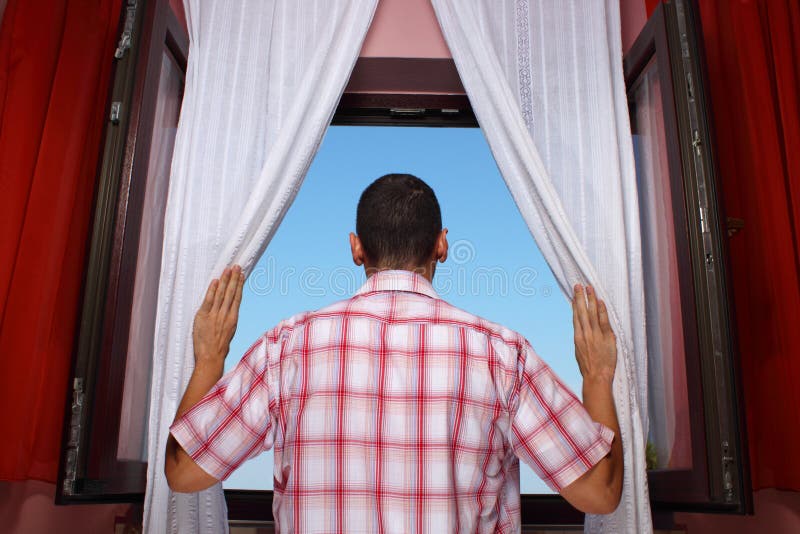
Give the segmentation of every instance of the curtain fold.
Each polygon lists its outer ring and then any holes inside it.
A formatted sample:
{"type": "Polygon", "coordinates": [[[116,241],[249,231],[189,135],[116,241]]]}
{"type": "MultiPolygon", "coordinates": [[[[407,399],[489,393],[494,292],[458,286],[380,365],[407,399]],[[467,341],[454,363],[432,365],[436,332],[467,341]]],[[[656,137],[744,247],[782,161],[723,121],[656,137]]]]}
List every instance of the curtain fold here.
{"type": "Polygon", "coordinates": [[[624,450],[625,472],[622,502],[616,512],[607,516],[586,516],[586,532],[645,533],[652,530],[645,466],[645,444],[647,433],[646,383],[647,365],[640,229],[635,170],[622,65],[619,5],[613,0],[519,0],[500,3],[477,0],[432,0],[435,11],[477,117],[511,193],[564,293],[571,295],[574,282],[591,283],[606,302],[618,341],[618,360],[614,391],[624,450]]]}
{"type": "Polygon", "coordinates": [[[43,10],[39,4],[21,0],[10,0],[5,6],[0,34],[0,254],[0,406],[16,408],[4,410],[4,436],[0,449],[0,480],[36,479],[56,482],[66,393],[82,292],[82,281],[90,232],[97,167],[107,110],[106,104],[121,4],[116,0],[53,1],[43,10]]]}
{"type": "Polygon", "coordinates": [[[353,0],[301,2],[252,0],[237,2],[185,1],[190,43],[185,92],[173,158],[167,206],[155,338],[148,441],[148,478],[144,518],[146,532],[210,533],[227,531],[227,517],[221,484],[197,494],[171,494],[163,474],[164,453],[168,430],[195,362],[190,338],[193,316],[211,279],[230,263],[239,263],[247,272],[263,252],[294,197],[325,132],[354,65],[378,0],[353,0]]]}

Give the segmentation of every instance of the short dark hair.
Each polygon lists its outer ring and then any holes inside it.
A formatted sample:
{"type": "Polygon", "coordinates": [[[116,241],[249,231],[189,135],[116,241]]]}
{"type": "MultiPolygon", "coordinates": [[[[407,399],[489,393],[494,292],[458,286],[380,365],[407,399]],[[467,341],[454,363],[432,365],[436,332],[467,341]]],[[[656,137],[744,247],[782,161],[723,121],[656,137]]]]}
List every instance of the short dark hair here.
{"type": "Polygon", "coordinates": [[[397,268],[411,266],[420,266],[432,255],[442,224],[440,206],[433,190],[421,179],[410,174],[387,174],[374,181],[363,191],[357,207],[356,230],[368,260],[377,266],[397,268]]]}

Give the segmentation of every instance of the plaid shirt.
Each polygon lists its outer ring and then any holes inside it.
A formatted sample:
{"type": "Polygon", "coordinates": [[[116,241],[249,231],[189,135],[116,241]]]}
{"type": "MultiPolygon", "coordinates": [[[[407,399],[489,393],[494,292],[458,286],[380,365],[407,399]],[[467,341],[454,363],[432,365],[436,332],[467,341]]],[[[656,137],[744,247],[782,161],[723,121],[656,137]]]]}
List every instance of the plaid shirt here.
{"type": "Polygon", "coordinates": [[[614,432],[591,419],[584,407],[518,333],[460,310],[440,299],[427,279],[407,271],[384,271],[371,276],[355,296],[314,312],[298,314],[265,333],[195,407],[174,423],[170,431],[198,465],[221,481],[247,459],[274,447],[274,515],[278,532],[519,532],[520,524],[519,459],[523,459],[556,492],[571,483],[608,453],[614,432]]]}

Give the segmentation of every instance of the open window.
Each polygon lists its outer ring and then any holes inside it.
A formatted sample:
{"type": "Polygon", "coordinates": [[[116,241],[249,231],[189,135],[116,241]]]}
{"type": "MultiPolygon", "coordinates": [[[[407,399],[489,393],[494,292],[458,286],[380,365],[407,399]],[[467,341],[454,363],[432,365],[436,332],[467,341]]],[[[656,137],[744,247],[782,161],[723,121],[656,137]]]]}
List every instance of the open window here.
{"type": "Polygon", "coordinates": [[[150,370],[164,219],[169,172],[182,97],[189,42],[182,11],[176,12],[167,0],[126,0],[121,15],[119,44],[115,54],[115,70],[108,103],[109,113],[98,180],[92,239],[84,282],[83,308],[75,352],[64,429],[57,502],[141,501],[146,479],[146,441],[150,370]]]}
{"type": "Polygon", "coordinates": [[[624,67],[637,168],[645,284],[649,365],[648,382],[650,431],[648,439],[648,463],[651,500],[656,508],[672,510],[710,510],[743,512],[749,509],[750,491],[743,428],[744,422],[728,294],[726,232],[719,203],[700,48],[698,14],[687,0],[660,3],[624,60],[624,67]]]}
{"type": "MultiPolygon", "coordinates": [[[[705,108],[696,19],[688,2],[675,0],[658,8],[624,61],[634,139],[640,198],[650,360],[650,480],[653,508],[665,511],[667,524],[670,510],[745,511],[750,503],[735,350],[731,336],[726,274],[725,228],[718,209],[713,156],[705,108]]],[[[128,0],[122,24],[130,40],[130,50],[122,46],[112,90],[90,256],[87,266],[83,308],[65,424],[59,502],[141,501],[144,492],[150,360],[169,165],[181,99],[188,43],[185,28],[167,0],[128,0]]],[[[332,122],[336,126],[414,126],[479,128],[451,59],[360,58],[332,122]]],[[[523,494],[522,519],[524,525],[577,525],[584,517],[557,495],[523,494]]],[[[225,490],[231,521],[256,522],[271,521],[271,491],[225,490]]],[[[534,339],[534,347],[550,360],[534,339]]]]}

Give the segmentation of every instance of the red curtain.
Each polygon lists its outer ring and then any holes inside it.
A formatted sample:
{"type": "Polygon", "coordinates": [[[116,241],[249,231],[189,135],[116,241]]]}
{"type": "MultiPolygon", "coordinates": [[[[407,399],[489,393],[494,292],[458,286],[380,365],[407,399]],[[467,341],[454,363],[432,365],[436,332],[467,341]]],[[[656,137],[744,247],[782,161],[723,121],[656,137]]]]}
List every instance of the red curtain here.
{"type": "Polygon", "coordinates": [[[3,414],[3,438],[0,442],[0,480],[35,479],[56,480],[65,398],[80,304],[82,280],[90,228],[97,165],[107,109],[107,96],[121,4],[120,0],[51,0],[45,5],[27,0],[9,0],[0,27],[0,237],[0,404],[3,414]]]}
{"type": "MultiPolygon", "coordinates": [[[[709,88],[723,201],[727,216],[744,219],[745,228],[729,240],[737,335],[741,357],[753,487],[800,490],[800,457],[797,453],[800,438],[800,258],[798,239],[800,224],[800,5],[797,0],[698,0],[708,66],[709,88]]],[[[658,2],[646,1],[650,13],[658,2]]]]}

